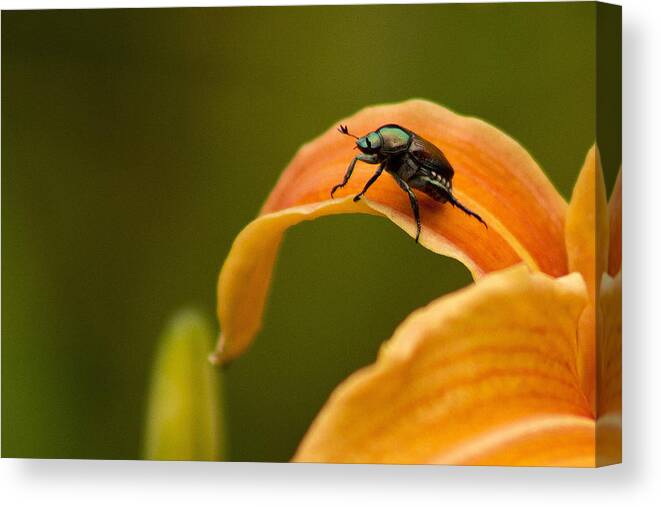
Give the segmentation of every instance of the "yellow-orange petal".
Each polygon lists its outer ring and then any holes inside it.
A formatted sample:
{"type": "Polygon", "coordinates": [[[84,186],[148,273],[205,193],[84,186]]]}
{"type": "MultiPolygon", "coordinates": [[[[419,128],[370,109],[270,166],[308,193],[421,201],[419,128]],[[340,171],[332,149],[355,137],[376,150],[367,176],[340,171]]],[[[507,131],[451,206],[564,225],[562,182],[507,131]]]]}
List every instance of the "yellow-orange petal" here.
{"type": "Polygon", "coordinates": [[[621,271],[622,251],[622,175],[620,169],[616,181],[609,203],[609,218],[610,222],[609,229],[609,243],[608,272],[612,277],[621,271]]]}
{"type": "Polygon", "coordinates": [[[483,277],[470,287],[443,297],[411,315],[381,349],[376,363],[353,374],[335,390],[307,433],[293,460],[304,462],[417,463],[467,463],[477,459],[483,464],[508,464],[502,453],[495,452],[505,440],[518,441],[535,460],[525,463],[537,465],[584,462],[586,443],[585,427],[591,413],[579,386],[576,368],[576,327],[579,316],[586,303],[585,285],[578,273],[557,279],[518,266],[483,277]],[[554,446],[560,435],[548,421],[541,432],[540,421],[550,419],[572,423],[564,445],[578,449],[561,458],[554,446]],[[493,459],[487,459],[488,451],[495,451],[493,459]]]}
{"type": "Polygon", "coordinates": [[[605,186],[599,153],[595,145],[588,152],[574,189],[567,213],[565,229],[565,237],[569,268],[570,272],[577,271],[582,274],[587,284],[589,293],[594,301],[598,283],[606,270],[608,257],[609,226],[605,186]]]}
{"type": "MultiPolygon", "coordinates": [[[[458,210],[419,194],[420,209],[423,226],[420,243],[434,252],[456,258],[467,266],[474,278],[522,262],[556,276],[567,272],[563,233],[566,204],[528,153],[516,142],[495,128],[478,119],[463,117],[435,104],[420,100],[412,100],[399,104],[371,107],[337,123],[347,123],[352,131],[366,132],[387,123],[397,122],[417,132],[442,148],[455,168],[454,193],[466,205],[482,215],[489,225],[487,230],[478,221],[458,210]]],[[[355,154],[352,140],[338,133],[334,125],[329,131],[301,148],[280,178],[258,217],[239,234],[222,269],[218,286],[218,311],[222,332],[216,360],[226,360],[235,357],[247,347],[260,326],[273,265],[282,236],[287,228],[301,221],[338,213],[367,213],[385,216],[413,236],[415,228],[408,196],[385,174],[370,188],[365,199],[358,203],[351,202],[351,196],[359,192],[376,167],[359,163],[349,184],[337,193],[337,199],[329,200],[330,189],[341,181],[348,164],[355,154]]]]}
{"type": "Polygon", "coordinates": [[[474,440],[458,447],[449,453],[435,457],[434,461],[438,463],[460,463],[466,465],[488,465],[497,464],[507,466],[543,466],[592,467],[596,466],[595,453],[595,422],[593,418],[560,415],[535,417],[497,428],[474,440]]]}
{"type": "Polygon", "coordinates": [[[622,175],[620,169],[609,203],[609,235],[610,239],[608,263],[608,275],[603,275],[599,293],[599,306],[602,317],[598,330],[597,365],[597,421],[596,438],[597,462],[599,466],[622,462],[622,365],[622,281],[621,274],[622,252],[622,175]]]}
{"type": "Polygon", "coordinates": [[[582,388],[593,411],[595,410],[596,382],[596,337],[601,320],[600,310],[595,299],[601,277],[607,267],[608,255],[609,227],[605,185],[598,148],[594,144],[588,152],[574,188],[568,210],[565,231],[569,270],[580,272],[586,283],[590,298],[579,323],[577,335],[578,349],[578,368],[582,388]]]}
{"type": "MultiPolygon", "coordinates": [[[[351,197],[287,208],[281,211],[262,215],[246,226],[236,238],[221,270],[217,287],[218,315],[222,330],[216,352],[211,359],[217,363],[232,360],[245,350],[261,327],[263,313],[276,256],[284,233],[288,228],[300,222],[334,214],[353,213],[373,214],[385,216],[403,229],[412,226],[399,210],[365,199],[354,204],[351,197]]],[[[492,241],[493,249],[482,252],[481,257],[482,264],[477,264],[465,251],[430,232],[425,238],[427,245],[434,251],[457,259],[464,263],[475,276],[482,273],[486,266],[514,263],[520,261],[506,243],[496,235],[492,241]]]]}
{"type": "Polygon", "coordinates": [[[600,285],[599,306],[601,319],[597,337],[597,416],[597,464],[603,465],[621,462],[621,449],[622,427],[621,422],[622,400],[622,368],[621,364],[622,346],[622,281],[621,276],[619,272],[614,279],[605,274],[600,285]]]}
{"type": "Polygon", "coordinates": [[[271,279],[274,263],[284,231],[293,225],[305,220],[312,220],[321,216],[352,212],[373,213],[365,202],[354,203],[349,199],[338,199],[333,201],[290,208],[279,212],[264,215],[254,220],[239,233],[221,270],[217,288],[218,314],[222,329],[216,352],[211,358],[214,363],[229,361],[242,353],[249,345],[261,326],[263,311],[271,279]]]}

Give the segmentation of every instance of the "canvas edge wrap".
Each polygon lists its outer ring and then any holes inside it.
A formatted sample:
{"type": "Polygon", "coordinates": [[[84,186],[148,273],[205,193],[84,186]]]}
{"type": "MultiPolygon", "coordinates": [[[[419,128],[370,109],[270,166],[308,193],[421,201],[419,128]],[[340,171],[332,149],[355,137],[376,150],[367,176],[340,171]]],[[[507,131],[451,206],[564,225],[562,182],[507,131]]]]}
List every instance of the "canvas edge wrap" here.
{"type": "MultiPolygon", "coordinates": [[[[613,191],[622,162],[622,9],[619,5],[596,2],[596,82],[595,125],[597,142],[600,152],[607,193],[609,197],[613,191]]],[[[614,421],[611,415],[600,416],[595,429],[595,465],[599,467],[622,462],[622,432],[620,427],[614,432],[611,424],[622,425],[620,396],[618,420],[614,421]]],[[[604,378],[600,373],[601,357],[605,343],[597,340],[597,370],[596,375],[597,399],[606,389],[604,378]]],[[[611,313],[602,315],[602,319],[621,323],[621,298],[616,305],[610,305],[603,311],[611,313]]],[[[617,346],[618,353],[616,358],[618,375],[615,380],[621,393],[621,342],[617,346]]],[[[609,244],[608,238],[597,238],[596,244],[609,244]]],[[[597,273],[599,279],[603,274],[597,273]]]]}

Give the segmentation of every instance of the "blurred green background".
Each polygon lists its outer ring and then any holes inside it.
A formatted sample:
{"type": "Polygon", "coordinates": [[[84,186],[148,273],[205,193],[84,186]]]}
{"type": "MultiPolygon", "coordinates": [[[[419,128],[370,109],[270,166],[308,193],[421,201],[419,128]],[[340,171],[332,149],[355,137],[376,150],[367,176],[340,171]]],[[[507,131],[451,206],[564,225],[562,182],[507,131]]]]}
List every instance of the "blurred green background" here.
{"type": "MultiPolygon", "coordinates": [[[[170,316],[179,308],[191,305],[215,316],[215,287],[218,271],[235,235],[253,218],[281,172],[301,144],[365,105],[422,97],[491,122],[520,141],[533,154],[565,197],[569,196],[578,171],[595,136],[595,5],[590,3],[316,7],[2,12],[2,449],[3,456],[82,458],[139,458],[142,443],[147,389],[157,339],[170,316]]],[[[329,393],[347,374],[373,361],[380,344],[410,311],[471,281],[461,264],[428,252],[387,221],[371,216],[337,216],[298,226],[287,235],[279,259],[264,328],[251,350],[224,373],[229,460],[288,460],[329,393]]],[[[620,161],[619,143],[607,147],[605,160],[609,189],[620,161]]]]}

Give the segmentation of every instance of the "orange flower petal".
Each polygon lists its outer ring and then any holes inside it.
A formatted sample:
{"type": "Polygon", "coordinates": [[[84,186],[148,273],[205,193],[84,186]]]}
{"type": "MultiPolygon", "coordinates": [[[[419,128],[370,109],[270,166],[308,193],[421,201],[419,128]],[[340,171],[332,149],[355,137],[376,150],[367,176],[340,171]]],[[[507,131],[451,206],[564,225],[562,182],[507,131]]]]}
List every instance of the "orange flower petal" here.
{"type": "Polygon", "coordinates": [[[599,303],[601,319],[598,331],[597,364],[598,383],[597,388],[597,461],[599,465],[603,465],[621,462],[621,442],[622,378],[621,356],[622,352],[622,281],[621,276],[619,272],[614,279],[605,274],[600,286],[599,303]]]}
{"type": "Polygon", "coordinates": [[[600,311],[591,301],[585,308],[579,320],[577,328],[577,346],[578,350],[577,359],[577,364],[581,386],[590,407],[592,415],[596,417],[597,374],[596,369],[596,337],[601,325],[600,319],[601,315],[600,311]]]}
{"type": "Polygon", "coordinates": [[[586,301],[585,284],[578,274],[555,279],[519,266],[486,276],[467,288],[443,297],[411,315],[382,348],[376,363],[353,374],[335,390],[306,435],[295,456],[294,461],[384,463],[466,463],[476,460],[483,464],[506,464],[522,457],[523,450],[532,457],[525,464],[546,465],[566,462],[585,464],[585,456],[595,452],[589,441],[590,410],[578,384],[576,368],[576,325],[586,301]],[[553,446],[560,440],[576,452],[561,456],[553,446]],[[509,440],[516,456],[505,457],[502,445],[509,440]],[[560,427],[572,427],[561,439],[560,427]]]}
{"type": "Polygon", "coordinates": [[[597,288],[597,284],[606,270],[608,255],[609,227],[605,185],[598,150],[594,145],[588,153],[574,189],[567,213],[565,231],[565,238],[570,272],[577,271],[582,274],[586,282],[592,300],[594,300],[597,288]]]}
{"type": "Polygon", "coordinates": [[[588,288],[589,304],[585,309],[579,323],[577,336],[578,344],[578,365],[582,388],[594,413],[597,375],[596,370],[596,335],[599,331],[601,315],[595,299],[601,277],[607,268],[608,256],[609,226],[605,186],[599,153],[595,145],[588,152],[574,189],[567,213],[566,226],[566,244],[570,271],[581,272],[588,288]]]}
{"type": "Polygon", "coordinates": [[[250,344],[261,327],[263,311],[276,257],[284,231],[293,225],[305,220],[312,220],[321,216],[351,212],[374,213],[364,202],[354,203],[349,199],[339,199],[334,201],[295,207],[262,216],[252,222],[242,230],[235,240],[220,273],[217,290],[218,306],[218,315],[222,328],[222,333],[217,346],[217,351],[210,359],[217,363],[228,361],[241,354],[250,344]]]}
{"type": "Polygon", "coordinates": [[[611,276],[615,276],[621,270],[622,252],[622,175],[620,170],[617,177],[615,185],[609,203],[609,217],[610,221],[609,234],[610,240],[608,266],[608,272],[611,276]]]}
{"type": "Polygon", "coordinates": [[[603,275],[599,295],[600,312],[603,317],[598,330],[599,345],[597,349],[598,378],[597,395],[597,464],[601,466],[622,462],[622,422],[621,418],[622,404],[622,283],[621,272],[622,250],[622,177],[620,169],[609,204],[610,232],[608,275],[603,275]]]}
{"type": "Polygon", "coordinates": [[[447,454],[436,457],[434,461],[438,463],[460,463],[466,465],[490,465],[495,464],[511,466],[552,466],[575,467],[595,467],[595,421],[591,418],[572,416],[554,415],[533,418],[495,429],[481,437],[461,446],[447,454]]]}
{"type": "MultiPolygon", "coordinates": [[[[417,132],[442,148],[456,170],[454,185],[457,198],[481,215],[490,226],[487,230],[476,220],[447,204],[441,204],[419,193],[420,209],[423,226],[420,243],[435,252],[456,258],[465,264],[475,277],[525,261],[530,266],[554,275],[561,275],[567,272],[563,233],[566,204],[534,161],[520,145],[497,129],[480,120],[463,117],[432,103],[420,100],[412,100],[399,104],[367,108],[337,124],[347,123],[352,131],[364,133],[387,123],[397,122],[417,132]]],[[[358,203],[350,202],[352,198],[329,200],[330,189],[341,181],[348,164],[355,154],[352,140],[339,134],[334,126],[322,136],[301,148],[282,176],[263,207],[261,215],[239,234],[223,267],[218,286],[218,313],[223,333],[215,360],[227,360],[239,355],[249,344],[260,326],[273,265],[283,233],[297,222],[335,213],[367,213],[385,216],[413,236],[415,228],[408,198],[390,177],[384,175],[370,188],[365,199],[358,203]]],[[[350,182],[336,196],[353,195],[359,192],[376,167],[359,163],[350,182]]]]}

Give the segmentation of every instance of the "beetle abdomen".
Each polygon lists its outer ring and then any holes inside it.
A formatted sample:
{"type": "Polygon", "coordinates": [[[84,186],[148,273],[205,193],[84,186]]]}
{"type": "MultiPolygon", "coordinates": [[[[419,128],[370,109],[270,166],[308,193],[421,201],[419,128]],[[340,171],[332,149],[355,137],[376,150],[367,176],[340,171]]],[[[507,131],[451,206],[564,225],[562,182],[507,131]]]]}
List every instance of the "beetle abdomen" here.
{"type": "Polygon", "coordinates": [[[421,168],[415,176],[409,182],[411,186],[419,190],[433,198],[435,200],[441,202],[446,202],[452,193],[452,183],[451,179],[447,178],[425,168],[421,168]]]}
{"type": "Polygon", "coordinates": [[[434,173],[432,173],[433,180],[433,184],[441,187],[443,190],[451,193],[452,191],[452,181],[434,173]]]}
{"type": "Polygon", "coordinates": [[[446,188],[434,182],[427,182],[420,190],[431,197],[435,200],[442,203],[446,202],[450,193],[446,188]]]}

